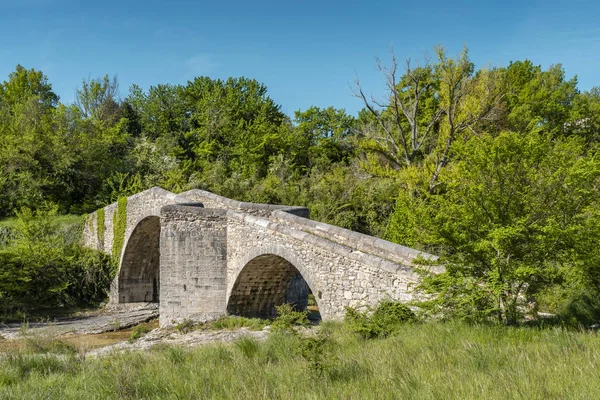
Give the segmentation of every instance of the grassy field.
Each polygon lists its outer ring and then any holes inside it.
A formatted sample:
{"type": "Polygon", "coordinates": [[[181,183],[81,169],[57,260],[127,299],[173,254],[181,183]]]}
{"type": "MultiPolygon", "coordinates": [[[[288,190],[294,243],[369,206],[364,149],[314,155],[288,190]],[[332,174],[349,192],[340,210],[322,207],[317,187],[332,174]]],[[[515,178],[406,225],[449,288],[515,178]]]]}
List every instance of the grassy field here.
{"type": "Polygon", "coordinates": [[[108,399],[132,398],[213,399],[322,399],[326,398],[347,399],[502,399],[515,398],[534,399],[597,398],[600,391],[600,340],[596,332],[577,332],[560,329],[512,328],[493,326],[469,326],[457,323],[439,324],[404,325],[393,337],[365,341],[350,333],[341,324],[324,324],[319,335],[272,334],[264,343],[245,338],[232,344],[211,345],[192,349],[162,346],[148,352],[118,354],[96,359],[86,359],[64,348],[57,354],[38,355],[18,351],[4,358],[0,365],[0,398],[31,399],[108,399]]]}

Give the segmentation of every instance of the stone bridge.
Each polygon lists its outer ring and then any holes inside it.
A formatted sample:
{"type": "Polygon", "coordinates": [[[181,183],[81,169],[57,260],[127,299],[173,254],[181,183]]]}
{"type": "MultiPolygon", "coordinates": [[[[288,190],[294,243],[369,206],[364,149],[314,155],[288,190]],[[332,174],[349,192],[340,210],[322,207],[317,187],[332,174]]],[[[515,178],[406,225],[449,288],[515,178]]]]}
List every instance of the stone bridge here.
{"type": "Polygon", "coordinates": [[[306,307],[309,292],[313,294],[323,320],[343,317],[346,306],[375,305],[383,299],[392,299],[404,302],[412,299],[411,286],[418,281],[418,275],[413,270],[412,263],[416,256],[432,257],[416,250],[338,227],[310,220],[308,208],[238,202],[203,190],[192,190],[178,195],[156,187],[108,206],[90,215],[84,230],[85,245],[114,255],[120,259],[118,273],[111,287],[110,303],[159,302],[160,326],[170,325],[184,319],[209,320],[227,314],[264,317],[274,317],[276,305],[289,302],[300,308],[306,307]]]}

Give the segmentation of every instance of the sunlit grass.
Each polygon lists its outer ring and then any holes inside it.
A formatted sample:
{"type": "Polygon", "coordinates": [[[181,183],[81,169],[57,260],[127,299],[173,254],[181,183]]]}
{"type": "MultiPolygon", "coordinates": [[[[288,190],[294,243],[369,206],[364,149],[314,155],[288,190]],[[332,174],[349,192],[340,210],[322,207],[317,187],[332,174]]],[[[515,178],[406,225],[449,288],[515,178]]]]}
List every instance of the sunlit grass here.
{"type": "MultiPolygon", "coordinates": [[[[79,215],[68,214],[66,215],[59,215],[54,217],[54,221],[60,226],[65,226],[73,224],[79,224],[83,217],[79,215]]],[[[10,217],[8,218],[0,219],[0,228],[11,228],[15,226],[17,222],[17,217],[10,217]]]]}
{"type": "Polygon", "coordinates": [[[393,336],[386,339],[364,340],[348,332],[340,324],[325,324],[321,329],[322,346],[306,346],[310,339],[290,334],[273,334],[265,341],[243,338],[232,344],[214,344],[191,349],[163,345],[151,351],[119,354],[84,360],[68,354],[36,356],[18,353],[0,362],[0,398],[55,398],[68,399],[91,398],[182,398],[281,399],[300,398],[317,399],[328,398],[361,399],[369,398],[494,399],[516,398],[539,399],[564,398],[597,398],[600,388],[600,341],[597,333],[569,331],[557,328],[540,329],[487,326],[469,326],[457,323],[439,324],[406,324],[393,336]]]}

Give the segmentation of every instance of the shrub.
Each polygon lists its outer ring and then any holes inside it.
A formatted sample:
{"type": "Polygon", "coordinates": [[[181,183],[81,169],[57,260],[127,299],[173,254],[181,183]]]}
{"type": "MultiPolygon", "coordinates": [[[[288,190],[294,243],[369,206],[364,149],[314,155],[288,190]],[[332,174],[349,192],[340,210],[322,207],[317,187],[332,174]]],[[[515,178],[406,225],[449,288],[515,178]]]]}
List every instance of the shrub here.
{"type": "Polygon", "coordinates": [[[140,338],[149,332],[149,328],[144,325],[139,325],[135,327],[134,327],[130,336],[129,341],[130,342],[132,342],[140,338]]]}
{"type": "Polygon", "coordinates": [[[352,307],[346,307],[346,314],[344,320],[348,328],[353,332],[357,333],[365,339],[387,337],[394,333],[400,325],[409,322],[413,322],[417,320],[416,315],[405,305],[397,302],[389,301],[382,301],[372,313],[370,308],[362,312],[352,307]]]}
{"type": "Polygon", "coordinates": [[[301,352],[302,356],[308,363],[308,370],[318,376],[322,376],[324,372],[328,370],[333,365],[332,362],[333,357],[328,350],[331,348],[332,341],[330,335],[323,331],[319,331],[319,333],[315,336],[304,337],[301,341],[301,352]]]}
{"type": "Polygon", "coordinates": [[[194,324],[193,320],[185,319],[179,323],[175,325],[175,329],[180,333],[186,334],[187,333],[194,328],[194,324]]]}
{"type": "Polygon", "coordinates": [[[2,275],[0,282],[0,312],[7,316],[12,316],[16,313],[34,308],[95,305],[105,300],[116,269],[109,256],[89,249],[85,249],[79,245],[81,222],[78,217],[69,217],[68,224],[62,223],[56,213],[56,207],[48,206],[35,212],[25,208],[18,212],[14,227],[14,237],[8,246],[0,249],[0,268],[2,275]]]}
{"type": "Polygon", "coordinates": [[[275,307],[278,313],[278,317],[273,321],[272,326],[273,331],[284,331],[293,332],[293,328],[296,326],[305,326],[309,323],[307,311],[296,311],[291,304],[286,303],[275,307]]]}

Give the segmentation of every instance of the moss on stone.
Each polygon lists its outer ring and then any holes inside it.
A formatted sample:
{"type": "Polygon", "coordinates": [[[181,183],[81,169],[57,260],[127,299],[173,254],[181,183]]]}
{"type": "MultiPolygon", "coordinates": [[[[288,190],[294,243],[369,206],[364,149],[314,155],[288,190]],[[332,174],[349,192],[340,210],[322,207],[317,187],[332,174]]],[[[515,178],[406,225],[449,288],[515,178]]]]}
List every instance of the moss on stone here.
{"type": "Polygon", "coordinates": [[[127,214],[127,197],[123,197],[118,199],[118,205],[113,215],[113,241],[112,254],[116,261],[120,263],[120,257],[121,253],[124,243],[124,237],[126,228],[127,214]]]}

